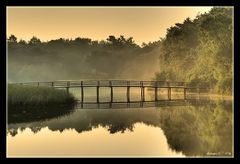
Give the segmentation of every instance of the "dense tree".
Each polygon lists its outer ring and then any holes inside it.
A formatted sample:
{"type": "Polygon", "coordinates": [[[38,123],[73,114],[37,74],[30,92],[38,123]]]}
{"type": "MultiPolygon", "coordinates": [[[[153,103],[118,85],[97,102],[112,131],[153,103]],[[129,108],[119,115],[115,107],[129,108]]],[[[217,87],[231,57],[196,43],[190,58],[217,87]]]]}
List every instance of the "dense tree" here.
{"type": "Polygon", "coordinates": [[[168,28],[166,37],[162,42],[160,53],[160,71],[156,75],[156,79],[162,80],[185,81],[196,82],[200,84],[203,82],[213,89],[214,92],[226,94],[231,94],[232,90],[232,8],[221,8],[215,7],[208,13],[198,15],[196,19],[192,20],[188,18],[182,23],[176,23],[175,26],[168,28]]]}

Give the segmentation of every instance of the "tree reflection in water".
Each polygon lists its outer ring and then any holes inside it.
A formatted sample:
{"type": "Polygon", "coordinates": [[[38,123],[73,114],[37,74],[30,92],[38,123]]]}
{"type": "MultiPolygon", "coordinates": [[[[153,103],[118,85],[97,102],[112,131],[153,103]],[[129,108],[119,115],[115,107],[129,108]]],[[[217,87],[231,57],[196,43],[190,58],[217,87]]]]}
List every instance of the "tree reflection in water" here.
{"type": "Polygon", "coordinates": [[[104,127],[112,134],[119,132],[123,133],[127,130],[134,131],[134,124],[139,123],[144,123],[145,125],[157,127],[162,129],[167,139],[168,144],[171,149],[189,156],[202,155],[206,155],[210,153],[218,153],[218,155],[232,155],[232,101],[218,101],[213,103],[209,103],[205,105],[173,106],[157,107],[138,109],[82,109],[76,110],[72,113],[60,117],[47,120],[24,123],[14,123],[8,125],[8,135],[15,136],[20,131],[24,131],[26,128],[30,128],[34,133],[38,133],[42,128],[47,127],[52,131],[57,131],[62,132],[67,129],[73,129],[80,133],[87,131],[91,131],[93,128],[104,127]]]}

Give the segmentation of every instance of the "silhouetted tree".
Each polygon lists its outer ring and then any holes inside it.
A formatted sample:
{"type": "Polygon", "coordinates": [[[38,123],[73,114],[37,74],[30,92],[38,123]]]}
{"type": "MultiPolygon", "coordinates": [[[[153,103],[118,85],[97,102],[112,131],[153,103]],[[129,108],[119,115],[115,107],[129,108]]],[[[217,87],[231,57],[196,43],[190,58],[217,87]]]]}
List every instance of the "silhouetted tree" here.
{"type": "Polygon", "coordinates": [[[30,39],[29,44],[32,45],[36,45],[41,44],[40,38],[39,40],[38,38],[34,36],[30,39]]]}
{"type": "Polygon", "coordinates": [[[117,45],[118,40],[114,37],[116,36],[110,35],[106,40],[110,42],[111,45],[117,45]]]}
{"type": "Polygon", "coordinates": [[[17,43],[17,37],[14,35],[10,35],[8,39],[8,42],[13,43],[17,43]]]}

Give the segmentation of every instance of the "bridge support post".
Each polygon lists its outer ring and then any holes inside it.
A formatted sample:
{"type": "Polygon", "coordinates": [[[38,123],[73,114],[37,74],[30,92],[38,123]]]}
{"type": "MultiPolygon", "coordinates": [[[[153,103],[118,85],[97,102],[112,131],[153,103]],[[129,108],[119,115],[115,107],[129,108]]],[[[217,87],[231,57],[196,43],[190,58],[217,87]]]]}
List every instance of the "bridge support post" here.
{"type": "Polygon", "coordinates": [[[185,86],[184,88],[184,100],[188,99],[186,97],[186,92],[187,88],[185,86]]]}
{"type": "Polygon", "coordinates": [[[141,101],[144,102],[145,100],[145,89],[143,85],[143,81],[140,81],[141,93],[141,101]]]}
{"type": "Polygon", "coordinates": [[[110,101],[112,104],[113,100],[113,92],[112,81],[109,81],[110,91],[110,101]]]}
{"type": "Polygon", "coordinates": [[[127,81],[127,101],[129,104],[130,100],[130,81],[127,81]]]}
{"type": "Polygon", "coordinates": [[[155,85],[155,101],[158,101],[158,84],[156,80],[155,85]]]}
{"type": "Polygon", "coordinates": [[[81,81],[81,107],[83,107],[84,97],[83,83],[83,81],[81,81]]]}
{"type": "Polygon", "coordinates": [[[143,85],[143,102],[145,102],[145,87],[143,85]]]}
{"type": "MultiPolygon", "coordinates": [[[[70,82],[68,80],[67,85],[66,89],[68,95],[69,94],[69,90],[70,82]]],[[[53,88],[53,84],[54,84],[52,81],[52,86],[53,88]]]]}
{"type": "Polygon", "coordinates": [[[97,84],[97,88],[96,86],[97,90],[97,103],[99,103],[99,89],[100,85],[99,87],[100,83],[98,80],[97,84]]]}
{"type": "Polygon", "coordinates": [[[168,100],[171,100],[171,87],[169,87],[168,90],[168,100]]]}

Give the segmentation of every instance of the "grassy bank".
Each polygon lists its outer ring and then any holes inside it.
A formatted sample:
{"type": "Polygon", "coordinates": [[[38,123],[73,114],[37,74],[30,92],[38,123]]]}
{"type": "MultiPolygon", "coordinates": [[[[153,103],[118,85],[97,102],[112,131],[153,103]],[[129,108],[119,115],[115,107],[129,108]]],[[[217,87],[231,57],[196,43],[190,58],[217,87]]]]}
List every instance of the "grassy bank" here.
{"type": "Polygon", "coordinates": [[[8,87],[8,107],[10,108],[15,107],[13,108],[20,107],[40,107],[65,105],[69,104],[69,105],[74,103],[74,97],[72,94],[68,94],[65,90],[60,90],[48,87],[25,86],[10,84],[9,84],[8,87]]]}

